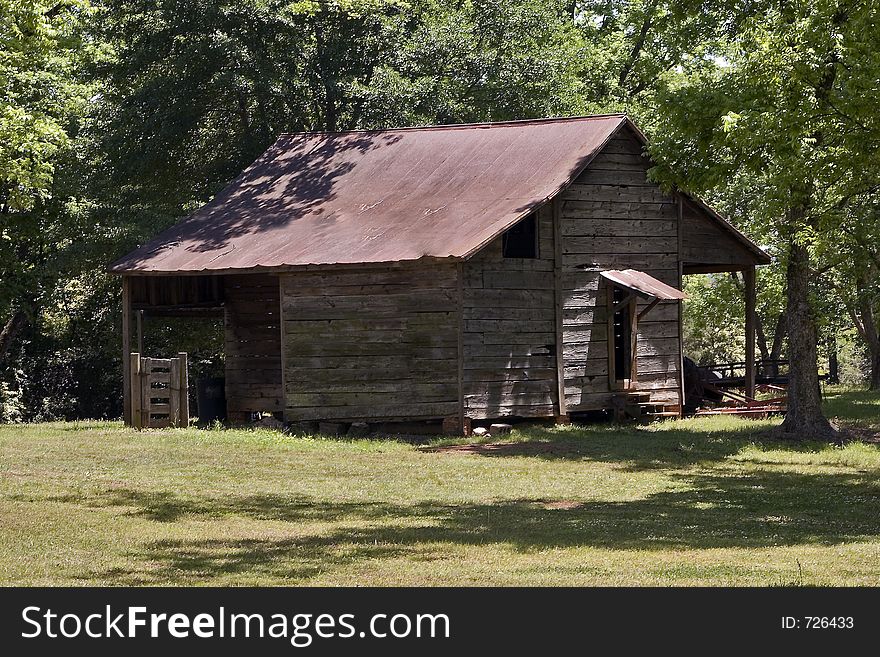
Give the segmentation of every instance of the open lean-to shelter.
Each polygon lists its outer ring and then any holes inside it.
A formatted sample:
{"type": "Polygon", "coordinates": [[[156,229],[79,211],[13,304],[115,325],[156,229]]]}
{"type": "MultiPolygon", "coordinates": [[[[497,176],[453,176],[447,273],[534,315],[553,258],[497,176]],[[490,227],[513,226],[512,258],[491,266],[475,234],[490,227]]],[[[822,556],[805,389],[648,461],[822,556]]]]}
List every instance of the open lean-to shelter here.
{"type": "MultiPolygon", "coordinates": [[[[245,421],[255,413],[272,413],[286,422],[387,422],[438,421],[464,432],[471,422],[501,418],[558,418],[633,402],[662,414],[680,414],[683,402],[681,311],[681,276],[692,273],[743,271],[746,284],[746,360],[754,363],[754,266],[769,262],[769,256],[703,202],[681,192],[666,192],[649,180],[645,138],[626,116],[602,116],[368,131],[285,134],[213,200],[110,267],[123,277],[123,356],[126,420],[131,422],[129,355],[133,312],[196,316],[221,312],[225,318],[225,391],[230,420],[245,421]]],[[[754,388],[754,367],[745,373],[749,393],[754,388]]]]}

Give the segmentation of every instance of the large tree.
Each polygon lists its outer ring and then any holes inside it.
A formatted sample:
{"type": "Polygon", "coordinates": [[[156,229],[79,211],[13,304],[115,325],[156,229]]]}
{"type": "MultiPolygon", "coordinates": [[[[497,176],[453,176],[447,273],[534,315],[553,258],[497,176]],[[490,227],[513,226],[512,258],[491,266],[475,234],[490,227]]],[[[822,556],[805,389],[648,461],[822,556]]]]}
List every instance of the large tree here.
{"type": "Polygon", "coordinates": [[[817,368],[817,326],[811,286],[817,273],[814,258],[824,241],[835,239],[841,208],[849,198],[876,185],[880,128],[874,103],[880,67],[876,54],[880,49],[874,3],[801,1],[772,3],[745,23],[726,51],[716,54],[717,67],[710,73],[701,73],[664,96],[661,110],[674,128],[662,135],[656,149],[678,175],[666,173],[680,184],[703,190],[719,187],[736,175],[748,175],[761,201],[761,218],[775,232],[780,259],[785,264],[790,375],[788,412],[779,433],[792,439],[831,438],[835,432],[822,413],[817,368]]]}
{"type": "Polygon", "coordinates": [[[4,358],[12,342],[33,318],[40,294],[39,284],[45,241],[52,238],[40,232],[39,219],[44,208],[53,203],[52,188],[59,161],[66,156],[86,88],[75,75],[81,54],[78,28],[88,7],[80,0],[61,0],[54,2],[0,0],[0,160],[0,282],[0,362],[4,358]]]}

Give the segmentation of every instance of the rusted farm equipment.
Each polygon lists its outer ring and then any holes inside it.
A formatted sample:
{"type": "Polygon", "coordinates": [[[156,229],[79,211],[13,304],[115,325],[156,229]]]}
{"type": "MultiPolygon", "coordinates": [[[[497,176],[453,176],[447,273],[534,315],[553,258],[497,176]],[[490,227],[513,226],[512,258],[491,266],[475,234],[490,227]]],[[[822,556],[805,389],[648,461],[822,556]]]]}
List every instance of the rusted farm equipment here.
{"type": "Polygon", "coordinates": [[[135,428],[187,427],[189,422],[187,354],[182,352],[175,358],[163,359],[143,357],[138,353],[131,353],[131,395],[132,423],[135,428]]]}
{"type": "Polygon", "coordinates": [[[760,398],[750,397],[743,392],[746,382],[746,362],[738,362],[696,367],[699,377],[698,391],[688,402],[692,415],[712,415],[733,414],[760,418],[775,414],[784,414],[787,408],[788,360],[762,360],[755,363],[755,391],[773,396],[760,398]]]}

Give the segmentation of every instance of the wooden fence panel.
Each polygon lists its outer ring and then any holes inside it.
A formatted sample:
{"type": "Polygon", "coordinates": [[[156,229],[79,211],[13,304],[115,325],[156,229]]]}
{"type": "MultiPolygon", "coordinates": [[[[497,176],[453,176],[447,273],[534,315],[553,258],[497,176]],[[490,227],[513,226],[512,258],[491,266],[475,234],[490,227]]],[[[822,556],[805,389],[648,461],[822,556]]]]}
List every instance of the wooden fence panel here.
{"type": "Polygon", "coordinates": [[[142,357],[139,353],[132,353],[130,363],[131,426],[140,429],[146,428],[185,427],[189,425],[187,354],[182,352],[175,358],[159,359],[142,357]]]}

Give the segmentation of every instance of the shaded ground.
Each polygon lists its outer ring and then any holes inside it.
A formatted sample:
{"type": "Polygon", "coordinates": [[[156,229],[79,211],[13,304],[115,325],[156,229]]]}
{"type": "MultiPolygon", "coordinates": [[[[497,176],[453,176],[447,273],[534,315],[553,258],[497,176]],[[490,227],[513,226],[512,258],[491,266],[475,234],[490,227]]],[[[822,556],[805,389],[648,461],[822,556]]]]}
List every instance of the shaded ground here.
{"type": "MultiPolygon", "coordinates": [[[[856,442],[842,447],[774,443],[761,438],[773,422],[716,417],[625,427],[594,426],[519,430],[503,443],[468,445],[441,443],[425,448],[394,441],[291,438],[268,432],[171,430],[134,433],[112,423],[34,425],[0,428],[0,584],[410,584],[414,585],[717,584],[880,584],[880,448],[856,442]]],[[[880,426],[880,396],[863,392],[845,392],[829,398],[828,411],[868,436],[880,426]]]]}

